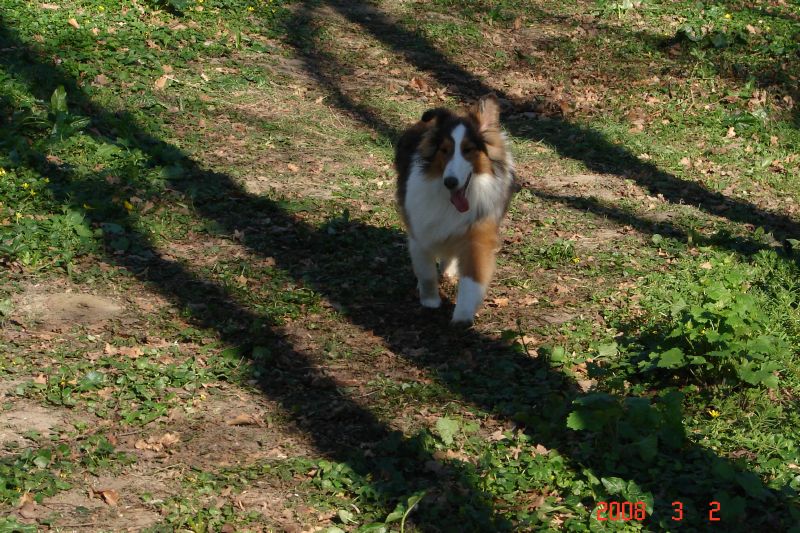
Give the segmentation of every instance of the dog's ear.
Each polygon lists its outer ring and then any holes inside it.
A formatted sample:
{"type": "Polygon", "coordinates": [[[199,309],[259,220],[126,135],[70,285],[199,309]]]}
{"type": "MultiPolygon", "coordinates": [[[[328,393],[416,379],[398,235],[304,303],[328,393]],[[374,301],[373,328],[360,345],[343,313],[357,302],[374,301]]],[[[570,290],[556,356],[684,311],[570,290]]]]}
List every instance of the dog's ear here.
{"type": "Polygon", "coordinates": [[[471,113],[479,124],[479,128],[480,132],[499,129],[500,107],[498,99],[494,93],[490,93],[479,100],[472,110],[471,113]]]}
{"type": "Polygon", "coordinates": [[[452,113],[445,108],[434,108],[424,112],[421,118],[421,122],[429,122],[432,120],[440,120],[448,116],[452,113]]]}

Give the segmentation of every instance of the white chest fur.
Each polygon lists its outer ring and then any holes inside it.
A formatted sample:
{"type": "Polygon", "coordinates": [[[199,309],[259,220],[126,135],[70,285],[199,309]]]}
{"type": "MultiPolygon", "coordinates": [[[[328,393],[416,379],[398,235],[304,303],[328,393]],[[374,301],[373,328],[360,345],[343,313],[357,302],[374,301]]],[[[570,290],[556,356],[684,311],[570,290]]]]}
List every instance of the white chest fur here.
{"type": "Polygon", "coordinates": [[[451,238],[463,235],[476,220],[488,217],[498,221],[502,218],[511,178],[510,176],[498,178],[487,174],[472,175],[467,191],[467,196],[470,206],[469,210],[463,213],[459,212],[450,201],[450,193],[444,185],[441,179],[431,179],[423,172],[421,163],[417,158],[412,164],[409,175],[404,203],[411,235],[424,248],[431,249],[451,238]]]}

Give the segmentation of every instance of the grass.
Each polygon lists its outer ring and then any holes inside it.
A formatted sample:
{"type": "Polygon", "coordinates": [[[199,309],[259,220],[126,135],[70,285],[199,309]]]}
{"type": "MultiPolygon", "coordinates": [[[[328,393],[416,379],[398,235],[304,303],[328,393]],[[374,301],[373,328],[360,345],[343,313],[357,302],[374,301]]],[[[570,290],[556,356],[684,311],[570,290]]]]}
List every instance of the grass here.
{"type": "Polygon", "coordinates": [[[800,339],[796,234],[798,151],[796,6],[785,4],[662,2],[434,1],[353,8],[345,3],[224,0],[152,1],[125,7],[106,0],[53,3],[6,2],[0,36],[0,266],[0,407],[10,420],[0,465],[0,531],[87,522],[151,530],[491,531],[514,530],[629,531],[707,530],[716,516],[727,530],[791,530],[800,518],[796,399],[800,390],[796,348],[800,339]],[[392,143],[400,128],[432,105],[453,105],[491,89],[499,93],[524,188],[512,205],[497,277],[474,331],[450,332],[444,315],[420,313],[393,199],[392,143]],[[29,314],[30,294],[41,291],[105,295],[124,306],[123,314],[93,323],[73,314],[64,322],[38,324],[29,314]],[[114,522],[112,503],[89,500],[98,480],[139,478],[147,483],[128,483],[120,495],[139,523],[114,522]],[[33,431],[12,424],[24,412],[45,412],[52,420],[33,431]],[[146,441],[164,434],[179,435],[167,445],[146,441]]]}

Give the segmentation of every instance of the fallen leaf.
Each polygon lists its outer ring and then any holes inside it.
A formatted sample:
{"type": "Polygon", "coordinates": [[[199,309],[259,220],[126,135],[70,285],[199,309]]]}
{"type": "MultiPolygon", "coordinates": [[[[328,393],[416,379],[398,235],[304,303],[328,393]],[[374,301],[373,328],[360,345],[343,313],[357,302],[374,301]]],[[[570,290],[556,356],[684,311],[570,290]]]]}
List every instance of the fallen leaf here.
{"type": "Polygon", "coordinates": [[[35,499],[33,495],[29,492],[25,492],[20,498],[18,503],[18,507],[22,507],[28,504],[36,504],[35,499]]]}
{"type": "Polygon", "coordinates": [[[168,81],[169,77],[165,74],[160,77],[156,80],[154,84],[154,88],[159,91],[161,91],[165,89],[167,81],[168,81]]]}
{"type": "Polygon", "coordinates": [[[735,138],[736,136],[736,132],[734,126],[730,126],[727,131],[726,138],[735,138]]]}
{"type": "Polygon", "coordinates": [[[249,414],[243,413],[225,421],[226,425],[232,426],[253,425],[260,425],[259,421],[253,416],[249,414]]]}
{"type": "Polygon", "coordinates": [[[117,351],[118,354],[135,359],[142,355],[143,352],[141,347],[136,346],[132,347],[120,347],[117,351]]]}
{"type": "Polygon", "coordinates": [[[75,18],[70,18],[67,23],[76,29],[80,29],[81,26],[80,25],[75,18]]]}
{"type": "Polygon", "coordinates": [[[298,172],[299,171],[299,167],[296,165],[292,163],[288,163],[287,166],[288,170],[294,173],[298,172]]]}
{"type": "Polygon", "coordinates": [[[147,450],[159,452],[165,448],[173,445],[180,441],[180,436],[176,433],[170,433],[168,432],[161,436],[151,436],[146,439],[139,439],[134,444],[134,448],[140,450],[147,450]]]}
{"type": "Polygon", "coordinates": [[[33,500],[31,500],[22,505],[19,507],[18,512],[21,517],[27,519],[32,519],[36,518],[36,502],[33,500]]]}
{"type": "Polygon", "coordinates": [[[115,506],[118,504],[120,497],[119,493],[113,489],[100,489],[98,490],[94,490],[93,492],[101,497],[105,503],[111,506],[115,506]]]}
{"type": "Polygon", "coordinates": [[[490,435],[489,439],[496,442],[499,441],[506,439],[503,429],[498,429],[490,435]]]}
{"type": "Polygon", "coordinates": [[[165,447],[170,446],[178,442],[180,442],[180,438],[179,434],[175,433],[171,433],[167,432],[159,438],[159,443],[165,446],[165,447]]]}
{"type": "Polygon", "coordinates": [[[94,82],[92,82],[96,85],[105,85],[109,83],[109,79],[103,74],[99,74],[94,78],[94,82]]]}
{"type": "Polygon", "coordinates": [[[36,384],[46,385],[47,381],[47,379],[45,375],[40,373],[32,380],[36,384]]]}
{"type": "Polygon", "coordinates": [[[700,268],[708,270],[712,269],[712,265],[709,261],[702,263],[700,266],[700,268]]]}
{"type": "Polygon", "coordinates": [[[555,288],[555,292],[558,294],[566,294],[572,292],[571,288],[564,285],[558,284],[557,284],[555,288]]]}
{"type": "Polygon", "coordinates": [[[59,5],[47,3],[44,3],[39,6],[43,9],[50,10],[56,10],[61,9],[59,5]]]}
{"type": "Polygon", "coordinates": [[[491,305],[495,307],[501,308],[506,307],[509,305],[509,298],[503,297],[499,298],[494,298],[491,305]]]}
{"type": "Polygon", "coordinates": [[[166,65],[162,65],[162,70],[165,74],[169,74],[173,72],[173,68],[171,65],[165,64],[166,65]]]}
{"type": "Polygon", "coordinates": [[[116,390],[114,387],[105,387],[96,391],[97,396],[103,399],[107,399],[111,398],[113,394],[116,390]]]}
{"type": "Polygon", "coordinates": [[[409,83],[409,86],[416,90],[420,92],[428,92],[429,88],[428,84],[422,79],[416,77],[412,77],[409,83]]]}

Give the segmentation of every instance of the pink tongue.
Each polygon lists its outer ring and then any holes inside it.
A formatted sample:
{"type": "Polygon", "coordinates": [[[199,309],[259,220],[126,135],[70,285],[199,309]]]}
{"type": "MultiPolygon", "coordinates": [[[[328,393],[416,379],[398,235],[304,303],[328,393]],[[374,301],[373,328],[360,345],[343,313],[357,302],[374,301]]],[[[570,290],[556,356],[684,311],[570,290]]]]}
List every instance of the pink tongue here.
{"type": "Polygon", "coordinates": [[[469,202],[465,194],[465,190],[461,189],[451,194],[451,202],[456,208],[460,212],[466,212],[469,208],[469,202]]]}

